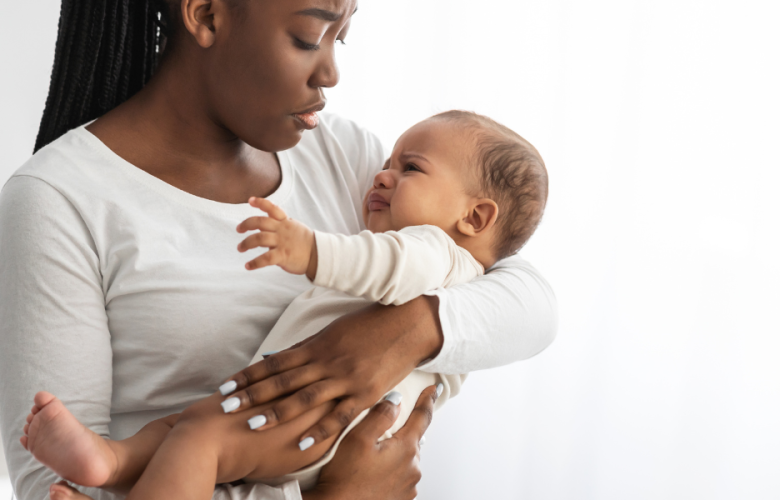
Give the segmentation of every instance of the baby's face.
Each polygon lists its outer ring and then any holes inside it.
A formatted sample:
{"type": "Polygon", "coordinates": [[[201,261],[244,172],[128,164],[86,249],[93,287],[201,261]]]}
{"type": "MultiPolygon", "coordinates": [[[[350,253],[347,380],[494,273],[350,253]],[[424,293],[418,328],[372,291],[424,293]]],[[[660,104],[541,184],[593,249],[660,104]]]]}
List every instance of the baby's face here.
{"type": "Polygon", "coordinates": [[[427,224],[437,226],[455,238],[457,221],[468,215],[468,204],[471,198],[466,191],[467,182],[473,177],[468,174],[467,160],[471,152],[472,142],[456,127],[446,120],[425,120],[406,131],[398,140],[382,171],[375,176],[373,187],[369,190],[364,199],[363,212],[366,227],[373,232],[382,232],[401,229],[410,226],[427,224]]]}

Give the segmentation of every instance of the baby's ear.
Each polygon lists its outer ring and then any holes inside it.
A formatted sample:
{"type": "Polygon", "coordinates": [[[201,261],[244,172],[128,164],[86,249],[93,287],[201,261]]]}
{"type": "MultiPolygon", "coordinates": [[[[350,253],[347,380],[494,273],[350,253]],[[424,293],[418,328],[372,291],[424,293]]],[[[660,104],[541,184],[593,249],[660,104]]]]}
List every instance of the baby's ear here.
{"type": "Polygon", "coordinates": [[[498,215],[499,210],[497,204],[491,199],[486,198],[477,200],[472,204],[466,217],[458,221],[457,226],[458,231],[467,236],[473,237],[488,230],[494,226],[498,215]]]}

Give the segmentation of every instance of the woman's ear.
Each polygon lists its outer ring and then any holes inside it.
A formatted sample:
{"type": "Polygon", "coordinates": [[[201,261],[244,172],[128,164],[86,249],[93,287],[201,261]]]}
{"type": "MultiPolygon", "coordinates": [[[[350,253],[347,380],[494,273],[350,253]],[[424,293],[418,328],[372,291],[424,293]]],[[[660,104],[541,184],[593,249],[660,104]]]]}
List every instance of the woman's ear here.
{"type": "Polygon", "coordinates": [[[198,45],[204,48],[208,48],[212,46],[216,39],[215,33],[217,24],[219,23],[218,14],[222,14],[222,2],[218,0],[182,0],[181,5],[181,10],[182,20],[185,28],[193,37],[198,45]]]}
{"type": "Polygon", "coordinates": [[[460,233],[472,237],[490,229],[495,225],[499,210],[497,205],[493,200],[485,198],[477,200],[470,208],[468,214],[457,223],[457,228],[460,233]]]}

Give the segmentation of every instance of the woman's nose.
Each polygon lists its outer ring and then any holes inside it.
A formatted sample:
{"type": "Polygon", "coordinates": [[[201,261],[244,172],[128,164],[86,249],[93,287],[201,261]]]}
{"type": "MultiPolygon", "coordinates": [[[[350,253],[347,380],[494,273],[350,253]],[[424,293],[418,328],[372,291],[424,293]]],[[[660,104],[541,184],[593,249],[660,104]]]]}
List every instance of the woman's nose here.
{"type": "Polygon", "coordinates": [[[394,178],[392,173],[388,170],[383,170],[376,174],[374,181],[374,188],[391,189],[394,185],[394,178]]]}
{"type": "Polygon", "coordinates": [[[335,46],[326,47],[323,46],[320,52],[321,57],[316,69],[310,80],[310,87],[319,88],[323,87],[328,88],[335,87],[338,83],[340,79],[340,73],[335,58],[335,46]]]}

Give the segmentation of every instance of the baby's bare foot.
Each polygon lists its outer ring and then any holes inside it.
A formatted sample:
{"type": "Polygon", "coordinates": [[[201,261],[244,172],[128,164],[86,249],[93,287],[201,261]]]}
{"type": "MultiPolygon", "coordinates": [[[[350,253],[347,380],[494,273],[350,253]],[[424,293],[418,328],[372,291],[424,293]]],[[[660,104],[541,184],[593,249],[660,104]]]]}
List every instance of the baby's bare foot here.
{"type": "Polygon", "coordinates": [[[117,469],[117,457],[106,441],[98,435],[81,424],[65,407],[62,402],[48,392],[38,392],[34,399],[35,404],[27,418],[27,424],[24,428],[24,435],[20,440],[22,445],[38,460],[66,480],[84,486],[106,486],[117,469]]]}

